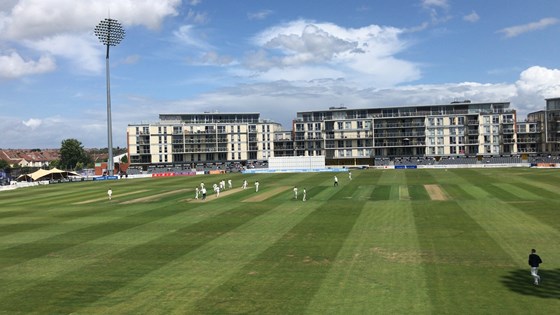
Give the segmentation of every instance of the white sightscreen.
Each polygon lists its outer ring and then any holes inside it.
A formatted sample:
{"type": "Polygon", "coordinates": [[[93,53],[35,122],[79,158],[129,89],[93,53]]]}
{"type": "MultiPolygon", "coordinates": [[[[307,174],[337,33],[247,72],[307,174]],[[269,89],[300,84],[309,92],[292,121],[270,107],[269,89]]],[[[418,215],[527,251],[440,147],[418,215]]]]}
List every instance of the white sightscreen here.
{"type": "Polygon", "coordinates": [[[268,159],[269,169],[320,169],[325,168],[325,156],[299,156],[297,157],[272,157],[268,159]]]}

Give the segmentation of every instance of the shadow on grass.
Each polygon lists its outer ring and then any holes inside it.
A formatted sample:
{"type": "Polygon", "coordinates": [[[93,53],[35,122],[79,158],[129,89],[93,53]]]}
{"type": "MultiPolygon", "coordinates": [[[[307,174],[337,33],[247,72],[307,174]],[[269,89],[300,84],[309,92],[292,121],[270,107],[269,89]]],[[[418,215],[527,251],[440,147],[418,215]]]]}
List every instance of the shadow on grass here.
{"type": "Polygon", "coordinates": [[[510,273],[502,277],[502,283],[512,291],[520,294],[550,299],[551,298],[556,299],[560,299],[560,269],[550,270],[543,269],[538,271],[541,278],[541,284],[537,286],[533,285],[533,279],[530,273],[530,268],[526,269],[519,269],[511,271],[510,273]]]}

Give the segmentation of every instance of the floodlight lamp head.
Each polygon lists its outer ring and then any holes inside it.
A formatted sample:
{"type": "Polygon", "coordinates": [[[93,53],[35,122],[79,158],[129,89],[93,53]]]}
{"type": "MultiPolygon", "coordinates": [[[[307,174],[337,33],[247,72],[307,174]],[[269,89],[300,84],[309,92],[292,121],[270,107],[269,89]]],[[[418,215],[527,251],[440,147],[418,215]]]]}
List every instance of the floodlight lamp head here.
{"type": "Polygon", "coordinates": [[[95,35],[96,35],[102,44],[109,46],[115,46],[119,44],[123,40],[125,36],[125,31],[122,26],[118,21],[114,19],[106,18],[97,25],[94,30],[95,35]]]}

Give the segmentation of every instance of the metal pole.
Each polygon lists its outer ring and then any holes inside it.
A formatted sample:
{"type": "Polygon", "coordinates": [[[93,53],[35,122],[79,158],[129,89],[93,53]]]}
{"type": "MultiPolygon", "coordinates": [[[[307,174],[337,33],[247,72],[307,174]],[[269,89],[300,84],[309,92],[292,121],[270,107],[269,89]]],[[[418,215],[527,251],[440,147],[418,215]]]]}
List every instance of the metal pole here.
{"type": "Polygon", "coordinates": [[[100,22],[94,30],[95,34],[103,44],[107,46],[106,53],[106,74],[107,96],[107,126],[108,148],[107,175],[111,176],[114,175],[113,146],[112,143],[112,127],[111,108],[110,85],[110,77],[109,54],[110,46],[116,46],[124,38],[125,32],[120,23],[116,20],[108,18],[100,22]]]}
{"type": "Polygon", "coordinates": [[[115,175],[114,174],[113,148],[112,141],[112,124],[111,107],[110,84],[109,53],[109,49],[110,45],[107,45],[106,64],[106,73],[107,95],[107,121],[108,143],[108,151],[107,172],[109,176],[115,175]]]}

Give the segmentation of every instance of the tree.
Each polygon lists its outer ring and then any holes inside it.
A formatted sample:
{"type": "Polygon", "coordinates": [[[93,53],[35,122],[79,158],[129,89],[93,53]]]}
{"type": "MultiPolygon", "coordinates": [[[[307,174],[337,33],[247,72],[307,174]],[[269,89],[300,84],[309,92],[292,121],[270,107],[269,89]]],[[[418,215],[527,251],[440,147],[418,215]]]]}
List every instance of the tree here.
{"type": "Polygon", "coordinates": [[[81,165],[88,164],[90,161],[90,157],[85,151],[80,141],[73,139],[67,139],[62,141],[61,145],[60,154],[60,166],[66,169],[75,169],[78,163],[81,163],[81,165]]]}
{"type": "Polygon", "coordinates": [[[9,168],[10,166],[10,165],[7,161],[0,159],[0,170],[9,168]]]}
{"type": "Polygon", "coordinates": [[[128,159],[127,155],[125,155],[121,158],[120,162],[124,164],[127,164],[128,163],[128,159]]]}
{"type": "Polygon", "coordinates": [[[49,167],[50,169],[55,168],[60,168],[58,169],[62,168],[61,164],[59,159],[55,159],[57,160],[54,160],[49,163],[49,167]]]}

